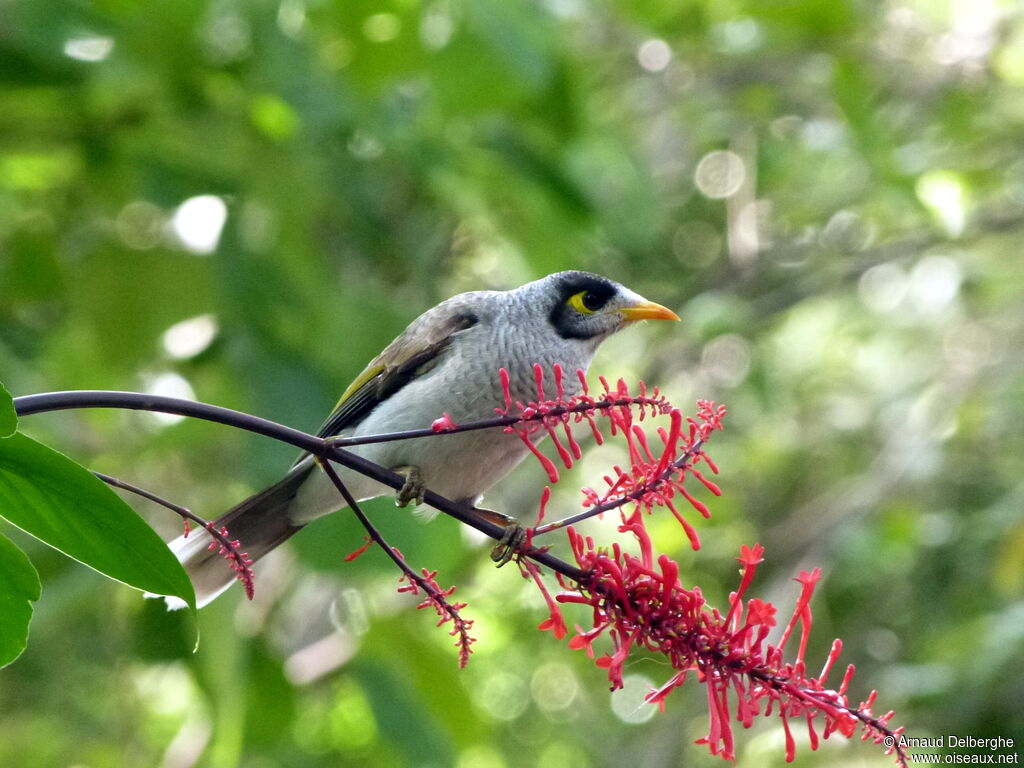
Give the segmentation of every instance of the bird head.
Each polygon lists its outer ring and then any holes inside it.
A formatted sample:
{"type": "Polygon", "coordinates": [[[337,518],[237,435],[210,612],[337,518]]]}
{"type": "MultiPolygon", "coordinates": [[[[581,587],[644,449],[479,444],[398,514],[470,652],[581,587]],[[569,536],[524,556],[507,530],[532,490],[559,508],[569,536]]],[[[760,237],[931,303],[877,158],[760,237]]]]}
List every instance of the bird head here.
{"type": "Polygon", "coordinates": [[[556,333],[562,338],[600,341],[630,324],[642,320],[680,320],[678,316],[668,308],[648,300],[622,285],[601,276],[581,271],[568,271],[553,274],[534,283],[542,300],[547,302],[547,316],[556,333]]]}

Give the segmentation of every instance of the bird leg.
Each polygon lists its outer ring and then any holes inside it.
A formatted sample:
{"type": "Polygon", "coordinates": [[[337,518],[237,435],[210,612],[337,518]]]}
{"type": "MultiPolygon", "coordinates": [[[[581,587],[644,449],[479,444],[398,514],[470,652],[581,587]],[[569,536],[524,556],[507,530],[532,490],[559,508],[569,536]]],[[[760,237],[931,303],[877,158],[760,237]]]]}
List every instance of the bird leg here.
{"type": "MultiPolygon", "coordinates": [[[[500,567],[506,564],[522,551],[527,539],[527,530],[515,518],[502,513],[473,506],[471,511],[480,518],[503,528],[504,532],[501,538],[491,551],[491,559],[500,567]]],[[[426,485],[420,467],[413,465],[403,465],[392,469],[397,473],[405,477],[405,481],[401,489],[397,492],[395,501],[397,506],[404,507],[413,501],[416,506],[422,503],[426,485]]]]}
{"type": "Polygon", "coordinates": [[[423,502],[423,496],[426,489],[426,484],[419,466],[409,465],[392,468],[397,473],[404,476],[405,481],[401,489],[397,492],[395,502],[398,507],[405,507],[412,501],[415,507],[423,502]]]}
{"type": "Polygon", "coordinates": [[[527,529],[520,524],[516,518],[494,511],[473,506],[473,512],[479,517],[504,528],[503,536],[491,551],[491,559],[500,567],[506,564],[523,550],[527,537],[527,529]]]}

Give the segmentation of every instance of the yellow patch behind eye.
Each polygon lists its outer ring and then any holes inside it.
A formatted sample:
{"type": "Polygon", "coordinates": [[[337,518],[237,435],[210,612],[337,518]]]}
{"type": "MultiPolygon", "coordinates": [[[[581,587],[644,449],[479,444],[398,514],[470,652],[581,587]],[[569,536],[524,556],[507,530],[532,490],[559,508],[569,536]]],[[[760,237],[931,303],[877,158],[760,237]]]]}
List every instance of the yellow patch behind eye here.
{"type": "Polygon", "coordinates": [[[587,308],[584,303],[583,298],[586,295],[587,291],[581,291],[569,298],[567,302],[571,307],[580,313],[586,315],[593,314],[594,310],[587,308]]]}

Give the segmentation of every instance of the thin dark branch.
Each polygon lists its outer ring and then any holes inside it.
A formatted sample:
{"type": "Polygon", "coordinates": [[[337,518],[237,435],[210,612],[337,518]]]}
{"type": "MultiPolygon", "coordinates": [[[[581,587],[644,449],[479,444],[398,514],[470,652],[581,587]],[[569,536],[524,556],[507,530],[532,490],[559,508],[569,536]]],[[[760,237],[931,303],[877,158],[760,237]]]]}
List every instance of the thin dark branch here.
{"type": "Polygon", "coordinates": [[[233,563],[233,567],[242,582],[248,597],[252,599],[254,591],[254,582],[250,567],[252,563],[247,554],[239,549],[239,543],[231,539],[224,529],[218,529],[212,522],[204,519],[185,507],[176,504],[140,487],[106,474],[93,470],[92,474],[110,486],[121,489],[152,501],[176,513],[186,521],[185,536],[190,534],[188,525],[189,521],[194,522],[211,536],[219,545],[221,553],[230,558],[233,563]]]}
{"type": "Polygon", "coordinates": [[[418,607],[432,605],[441,619],[441,623],[451,620],[454,626],[451,634],[459,636],[457,644],[460,649],[460,666],[464,666],[468,660],[471,645],[474,640],[469,634],[469,628],[473,622],[464,620],[459,612],[459,607],[451,603],[443,592],[431,582],[431,577],[418,574],[386,540],[365,514],[330,462],[318,459],[318,464],[334,485],[373,541],[383,550],[405,575],[411,586],[404,588],[416,594],[421,589],[427,596],[427,600],[418,607]]]}
{"type": "Polygon", "coordinates": [[[617,406],[631,405],[642,403],[643,398],[631,397],[627,398],[613,398],[589,402],[583,402],[570,406],[556,406],[539,412],[531,416],[515,415],[507,415],[458,424],[453,427],[440,430],[429,427],[370,435],[336,437],[326,438],[331,444],[343,447],[433,436],[486,429],[510,427],[518,424],[544,420],[554,417],[600,410],[617,406]]]}
{"type": "MultiPolygon", "coordinates": [[[[19,416],[51,411],[86,408],[112,408],[163,412],[211,421],[258,434],[295,446],[315,456],[341,464],[396,490],[404,486],[405,478],[401,475],[344,449],[333,440],[321,438],[250,414],[195,401],[141,393],[97,390],[84,390],[37,394],[14,398],[14,405],[19,416]]],[[[425,503],[500,542],[505,533],[505,528],[480,517],[470,508],[456,503],[428,489],[424,494],[425,503]]],[[[585,576],[582,570],[542,550],[530,550],[526,556],[577,582],[585,576]]]]}
{"type": "Polygon", "coordinates": [[[207,521],[197,515],[187,508],[176,504],[140,487],[106,474],[91,469],[92,474],[105,483],[109,485],[129,492],[154,502],[174,512],[184,519],[194,522],[203,527],[207,525],[207,521]]]}
{"type": "MultiPolygon", "coordinates": [[[[371,538],[392,560],[407,576],[417,582],[422,580],[411,568],[386,541],[383,536],[367,517],[347,487],[338,475],[330,461],[326,460],[318,460],[318,464],[337,489],[345,501],[350,511],[354,513],[371,538]]],[[[421,585],[429,592],[426,585],[421,585]]]]}
{"type": "MultiPolygon", "coordinates": [[[[501,541],[505,534],[505,528],[480,517],[472,508],[457,503],[426,488],[423,495],[423,502],[496,540],[501,541]]],[[[330,445],[330,449],[320,456],[355,470],[396,490],[401,490],[406,479],[401,475],[355,454],[330,445]]],[[[542,549],[531,549],[523,554],[577,582],[584,578],[584,571],[554,556],[542,549]]]]}

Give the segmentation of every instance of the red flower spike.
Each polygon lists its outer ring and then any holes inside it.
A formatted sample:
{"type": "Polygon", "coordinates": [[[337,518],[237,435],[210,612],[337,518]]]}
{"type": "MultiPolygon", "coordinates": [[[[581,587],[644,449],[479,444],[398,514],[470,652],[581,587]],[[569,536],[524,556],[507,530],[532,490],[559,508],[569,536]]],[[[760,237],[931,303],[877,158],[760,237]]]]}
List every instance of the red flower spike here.
{"type": "Polygon", "coordinates": [[[741,545],[740,552],[740,556],[736,559],[747,568],[752,568],[764,561],[763,554],[765,548],[761,545],[756,543],[752,548],[746,545],[741,545]]]}
{"type": "Polygon", "coordinates": [[[650,450],[650,446],[648,444],[646,434],[642,428],[638,425],[633,425],[631,434],[631,438],[635,439],[640,448],[643,452],[646,461],[650,462],[654,462],[654,457],[650,450]]]}
{"type": "Polygon", "coordinates": [[[839,695],[844,695],[848,687],[850,681],[855,671],[855,667],[853,664],[849,664],[843,678],[839,691],[839,695]]]}
{"type": "Polygon", "coordinates": [[[566,440],[568,443],[574,459],[579,460],[582,456],[582,450],[571,430],[571,428],[568,421],[563,421],[563,428],[566,440]]]}
{"type": "MultiPolygon", "coordinates": [[[[695,498],[688,490],[679,485],[678,489],[691,506],[692,506],[706,519],[710,518],[710,511],[707,506],[695,498]]],[[[696,549],[700,547],[695,547],[696,549]]]]}
{"type": "Polygon", "coordinates": [[[519,436],[522,441],[538,460],[546,472],[550,483],[556,483],[560,480],[558,471],[553,462],[537,448],[527,433],[518,432],[519,436]]]}
{"type": "MultiPolygon", "coordinates": [[[[639,537],[641,557],[633,556],[616,544],[609,550],[595,548],[593,541],[567,527],[570,545],[578,567],[588,575],[575,591],[560,593],[555,600],[562,604],[578,603],[591,607],[592,629],[579,628],[569,642],[570,649],[584,649],[593,658],[595,640],[607,630],[612,651],[598,656],[594,664],[604,670],[613,689],[621,686],[624,666],[635,649],[664,655],[676,672],[660,687],[647,695],[647,702],[663,707],[670,692],[684,683],[689,670],[697,669],[699,683],[707,687],[709,734],[700,740],[713,754],[735,760],[732,722],[749,728],[755,716],[779,715],[786,734],[786,760],[793,760],[796,748],[790,720],[799,716],[806,722],[812,749],[819,745],[819,734],[839,733],[851,737],[859,728],[865,738],[880,743],[897,732],[887,725],[892,713],[880,718],[871,715],[875,694],[854,708],[845,694],[853,670],[850,666],[839,692],[825,688],[825,678],[841,651],[841,643],[834,643],[821,675],[815,678],[807,674],[802,648],[795,662],[784,661],[781,648],[766,643],[770,628],[776,624],[776,606],[756,597],[747,602],[744,622],[743,598],[763,557],[763,546],[743,547],[739,559],[743,567],[740,586],[730,599],[730,610],[725,616],[707,605],[699,589],[685,589],[678,580],[679,566],[664,554],[652,565],[652,550],[641,523],[644,513],[637,508],[620,528],[639,537]]],[[[816,570],[798,577],[803,586],[788,629],[791,634],[797,620],[802,622],[804,649],[811,624],[809,600],[821,572],[816,570]]],[[[547,630],[563,623],[560,614],[541,625],[547,630]]],[[[894,748],[899,763],[906,765],[903,751],[894,748]]]]}
{"type": "Polygon", "coordinates": [[[232,540],[226,527],[217,528],[213,521],[209,521],[204,526],[212,538],[206,550],[215,552],[227,560],[230,568],[235,572],[237,578],[242,584],[247,598],[253,600],[255,588],[254,575],[251,568],[253,562],[247,552],[241,551],[241,543],[237,540],[232,540]]]}
{"type": "Polygon", "coordinates": [[[755,544],[752,549],[746,545],[741,546],[740,555],[737,559],[743,566],[742,576],[740,585],[731,601],[731,606],[725,622],[730,623],[734,613],[755,574],[757,565],[763,561],[764,548],[759,544],[755,544]]]}
{"type": "Polygon", "coordinates": [[[589,385],[584,372],[582,369],[577,369],[576,374],[581,386],[582,394],[585,396],[589,395],[589,385]]]}
{"type": "Polygon", "coordinates": [[[573,466],[573,455],[561,443],[554,427],[546,423],[545,428],[551,439],[564,465],[568,469],[573,466]]]}
{"type": "Polygon", "coordinates": [[[563,370],[561,365],[556,362],[553,366],[553,371],[556,387],[556,391],[558,399],[562,399],[565,393],[563,382],[563,370]]]}
{"type": "MultiPolygon", "coordinates": [[[[592,643],[597,636],[607,628],[608,624],[600,624],[586,633],[576,624],[577,635],[570,639],[568,644],[570,649],[574,650],[585,649],[589,658],[593,659],[595,655],[592,647],[592,643]]],[[[561,602],[574,602],[572,595],[559,595],[557,599],[561,602]]]]}
{"type": "Polygon", "coordinates": [[[795,743],[784,708],[779,710],[785,734],[785,756],[786,762],[792,762],[795,758],[795,751],[796,747],[795,743]]]}
{"type": "Polygon", "coordinates": [[[699,537],[696,531],[677,509],[674,505],[667,504],[670,510],[683,528],[693,550],[698,551],[701,545],[699,537]]]}
{"type": "Polygon", "coordinates": [[[798,619],[802,622],[802,631],[801,652],[798,657],[802,660],[807,637],[810,631],[811,615],[808,606],[816,584],[822,574],[820,568],[816,568],[811,572],[801,571],[799,576],[793,580],[802,582],[803,588],[789,623],[779,643],[778,647],[781,651],[785,646],[798,619]]]}
{"type": "MultiPolygon", "coordinates": [[[[696,478],[700,482],[712,493],[716,496],[721,496],[722,492],[719,486],[715,483],[709,480],[698,470],[692,467],[690,469],[690,474],[696,478]]],[[[702,459],[710,464],[710,460],[706,456],[702,456],[702,459]]],[[[712,466],[714,472],[718,472],[717,467],[712,466]]]]}
{"type": "MultiPolygon", "coordinates": [[[[417,605],[417,609],[433,608],[438,617],[437,627],[452,621],[453,626],[449,634],[456,639],[455,645],[459,650],[459,667],[465,668],[472,650],[471,645],[477,640],[469,634],[474,621],[462,618],[460,612],[468,604],[460,602],[453,603],[447,600],[456,591],[454,586],[442,590],[436,581],[437,571],[428,571],[425,567],[418,577],[415,572],[403,573],[399,580],[398,592],[419,595],[422,591],[425,595],[425,599],[417,605]]],[[[396,548],[392,548],[395,553],[402,557],[396,548]]]]}

